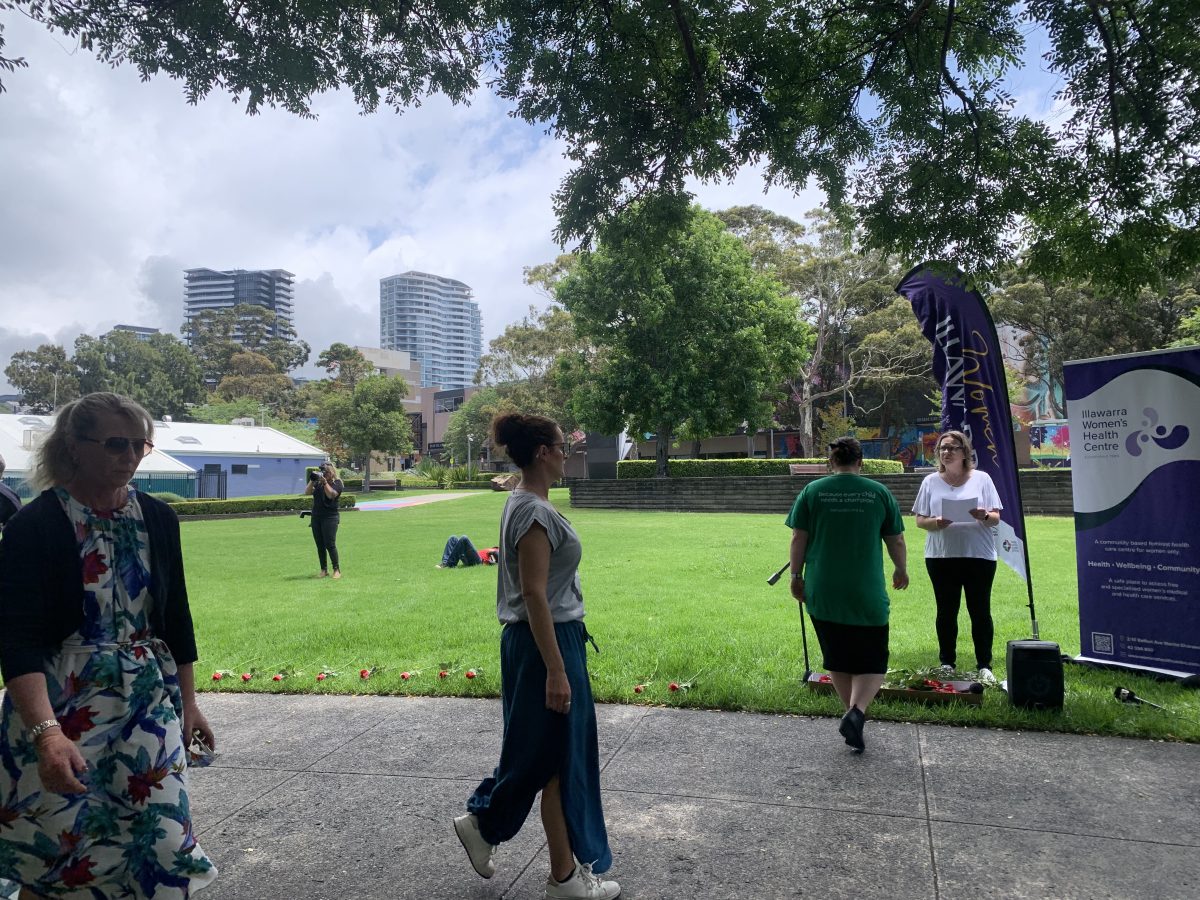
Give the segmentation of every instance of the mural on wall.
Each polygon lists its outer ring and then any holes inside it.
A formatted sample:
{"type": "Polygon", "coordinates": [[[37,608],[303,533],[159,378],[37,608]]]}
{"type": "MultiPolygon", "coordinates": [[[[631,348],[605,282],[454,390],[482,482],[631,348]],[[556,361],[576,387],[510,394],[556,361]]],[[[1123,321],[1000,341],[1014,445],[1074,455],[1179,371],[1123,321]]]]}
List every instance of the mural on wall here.
{"type": "Polygon", "coordinates": [[[935,465],[935,447],[939,436],[938,432],[928,430],[920,426],[889,427],[887,435],[882,435],[877,431],[869,432],[865,429],[859,429],[860,437],[865,458],[897,460],[907,467],[917,467],[935,465]]]}
{"type": "Polygon", "coordinates": [[[1032,423],[1028,428],[1031,448],[1031,457],[1044,465],[1065,465],[1069,463],[1071,453],[1069,427],[1065,420],[1051,420],[1032,423]]]}
{"type": "Polygon", "coordinates": [[[791,433],[776,433],[775,458],[783,458],[796,459],[804,456],[800,435],[791,433]]]}

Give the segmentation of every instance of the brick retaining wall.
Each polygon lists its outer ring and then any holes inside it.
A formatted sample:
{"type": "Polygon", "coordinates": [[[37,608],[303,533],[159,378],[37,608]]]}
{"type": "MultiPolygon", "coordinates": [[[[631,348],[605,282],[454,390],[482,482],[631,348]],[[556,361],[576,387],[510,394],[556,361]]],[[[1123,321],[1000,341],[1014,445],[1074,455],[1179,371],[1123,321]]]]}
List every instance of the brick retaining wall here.
{"type": "MultiPolygon", "coordinates": [[[[786,514],[802,487],[820,475],[746,477],[595,480],[577,480],[569,483],[572,507],[786,514]]],[[[1027,515],[1073,515],[1070,469],[1021,471],[1021,488],[1024,510],[1027,515]]],[[[908,515],[924,474],[907,473],[873,477],[886,485],[896,497],[902,512],[908,515]]]]}

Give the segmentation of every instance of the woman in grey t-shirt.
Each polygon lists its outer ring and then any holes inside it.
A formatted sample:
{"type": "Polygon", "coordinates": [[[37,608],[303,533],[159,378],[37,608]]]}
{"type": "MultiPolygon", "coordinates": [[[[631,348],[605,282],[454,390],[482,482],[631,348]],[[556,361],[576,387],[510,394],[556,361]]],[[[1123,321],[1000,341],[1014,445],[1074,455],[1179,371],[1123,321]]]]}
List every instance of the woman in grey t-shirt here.
{"type": "Polygon", "coordinates": [[[620,895],[618,882],[601,880],[593,873],[607,871],[612,861],[601,805],[596,717],[586,665],[587,631],[583,624],[584,608],[578,573],[582,545],[570,524],[548,500],[549,487],[563,476],[565,442],[556,423],[540,416],[511,413],[498,416],[493,423],[493,439],[521,469],[522,481],[508,499],[501,520],[497,596],[497,615],[503,626],[501,656],[504,735],[499,764],[467,800],[468,813],[453,820],[455,828],[477,873],[489,879],[495,872],[493,857],[496,845],[517,835],[541,790],[541,815],[547,838],[551,869],[546,885],[546,898],[591,897],[612,900],[620,895]]]}

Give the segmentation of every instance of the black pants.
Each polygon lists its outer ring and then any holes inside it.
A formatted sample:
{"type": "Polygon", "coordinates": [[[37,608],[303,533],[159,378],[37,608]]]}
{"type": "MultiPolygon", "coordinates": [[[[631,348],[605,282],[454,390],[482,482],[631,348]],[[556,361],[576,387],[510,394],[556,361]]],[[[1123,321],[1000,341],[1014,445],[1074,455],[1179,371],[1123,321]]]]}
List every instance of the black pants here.
{"type": "Polygon", "coordinates": [[[336,546],[336,538],[338,527],[340,523],[340,515],[319,517],[313,516],[311,525],[319,559],[321,571],[327,571],[327,554],[335,571],[340,571],[338,552],[336,546]]]}
{"type": "Polygon", "coordinates": [[[970,618],[977,668],[991,667],[994,630],[990,609],[990,593],[997,565],[995,560],[961,558],[929,558],[925,560],[934,591],[936,603],[936,629],[939,647],[939,657],[942,664],[955,666],[958,623],[961,596],[965,593],[967,610],[970,618]]]}

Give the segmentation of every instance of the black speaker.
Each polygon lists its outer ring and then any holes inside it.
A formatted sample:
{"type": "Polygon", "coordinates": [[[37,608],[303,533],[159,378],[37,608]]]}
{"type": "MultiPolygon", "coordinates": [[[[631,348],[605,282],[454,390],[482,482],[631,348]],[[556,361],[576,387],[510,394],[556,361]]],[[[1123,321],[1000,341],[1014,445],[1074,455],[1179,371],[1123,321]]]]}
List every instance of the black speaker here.
{"type": "Polygon", "coordinates": [[[1014,640],[1007,643],[1006,661],[1008,692],[1012,703],[1017,706],[1035,709],[1062,709],[1064,701],[1064,675],[1060,649],[1058,643],[1036,640],[1014,640]]]}

